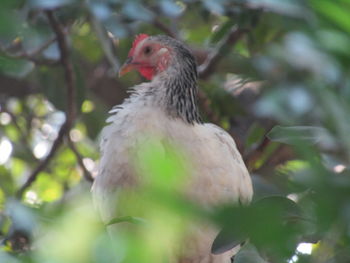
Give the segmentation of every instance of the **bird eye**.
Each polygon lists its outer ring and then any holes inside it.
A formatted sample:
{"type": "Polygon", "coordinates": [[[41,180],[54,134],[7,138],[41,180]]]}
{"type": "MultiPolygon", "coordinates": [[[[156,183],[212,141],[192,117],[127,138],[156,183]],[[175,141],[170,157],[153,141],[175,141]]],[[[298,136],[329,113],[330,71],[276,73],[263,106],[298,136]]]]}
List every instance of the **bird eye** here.
{"type": "Polygon", "coordinates": [[[144,49],[144,54],[147,55],[151,53],[152,49],[150,46],[146,46],[144,49]]]}

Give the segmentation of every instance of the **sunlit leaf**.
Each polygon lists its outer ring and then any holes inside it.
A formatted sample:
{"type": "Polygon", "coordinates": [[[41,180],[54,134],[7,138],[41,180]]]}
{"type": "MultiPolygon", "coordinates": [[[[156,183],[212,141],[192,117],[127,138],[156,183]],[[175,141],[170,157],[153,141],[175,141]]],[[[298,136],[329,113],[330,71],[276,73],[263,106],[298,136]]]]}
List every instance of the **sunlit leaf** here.
{"type": "MultiPolygon", "coordinates": [[[[5,204],[6,198],[5,200],[5,195],[4,191],[0,188],[0,211],[2,211],[4,209],[5,205],[5,204]]],[[[1,222],[1,218],[0,220],[1,222]]]]}
{"type": "Polygon", "coordinates": [[[33,187],[38,194],[38,197],[43,201],[50,202],[54,201],[58,199],[62,196],[63,190],[63,186],[52,178],[50,174],[45,173],[41,173],[38,178],[35,182],[33,187]]]}
{"type": "Polygon", "coordinates": [[[348,3],[342,3],[338,1],[337,2],[329,1],[323,1],[321,2],[313,0],[311,1],[310,1],[314,9],[316,10],[322,15],[326,17],[331,21],[349,33],[350,31],[350,22],[348,18],[348,13],[350,10],[348,3]]]}
{"type": "Polygon", "coordinates": [[[78,27],[74,27],[74,30],[77,30],[76,34],[74,34],[73,38],[73,42],[76,49],[87,59],[92,62],[96,62],[97,61],[101,58],[103,53],[101,49],[101,47],[96,36],[91,29],[90,25],[87,23],[85,23],[78,27]]]}

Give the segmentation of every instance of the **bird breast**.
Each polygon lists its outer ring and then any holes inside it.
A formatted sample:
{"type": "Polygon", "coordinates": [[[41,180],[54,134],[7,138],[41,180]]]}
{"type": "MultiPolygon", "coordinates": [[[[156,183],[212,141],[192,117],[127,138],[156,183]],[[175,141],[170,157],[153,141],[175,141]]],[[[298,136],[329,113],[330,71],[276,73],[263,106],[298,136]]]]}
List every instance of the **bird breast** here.
{"type": "Polygon", "coordinates": [[[163,143],[167,142],[179,149],[179,152],[183,153],[183,159],[189,163],[191,172],[186,182],[184,192],[195,202],[205,207],[210,207],[220,204],[241,201],[245,203],[250,201],[252,194],[252,190],[250,178],[246,168],[232,138],[226,132],[212,124],[188,124],[179,119],[171,118],[157,108],[153,107],[144,107],[139,112],[127,105],[108,120],[112,123],[103,129],[101,146],[102,156],[100,163],[100,173],[94,186],[94,191],[101,192],[97,188],[102,188],[104,192],[112,192],[117,188],[130,186],[135,182],[134,157],[135,149],[149,140],[156,140],[160,148],[163,143]]]}

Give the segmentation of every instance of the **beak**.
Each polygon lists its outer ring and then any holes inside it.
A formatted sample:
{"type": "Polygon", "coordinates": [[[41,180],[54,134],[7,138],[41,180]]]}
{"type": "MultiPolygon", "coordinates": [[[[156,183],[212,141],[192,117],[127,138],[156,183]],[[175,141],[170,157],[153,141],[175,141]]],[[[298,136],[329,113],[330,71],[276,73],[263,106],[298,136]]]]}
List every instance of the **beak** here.
{"type": "Polygon", "coordinates": [[[119,77],[123,76],[124,75],[134,69],[134,67],[132,63],[132,57],[128,57],[124,64],[121,67],[119,71],[119,77]]]}

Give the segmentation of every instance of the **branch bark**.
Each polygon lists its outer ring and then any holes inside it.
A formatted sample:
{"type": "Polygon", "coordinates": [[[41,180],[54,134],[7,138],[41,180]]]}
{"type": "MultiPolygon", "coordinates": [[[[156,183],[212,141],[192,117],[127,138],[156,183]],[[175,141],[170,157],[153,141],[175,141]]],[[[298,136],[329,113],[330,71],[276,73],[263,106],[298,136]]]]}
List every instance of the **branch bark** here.
{"type": "Polygon", "coordinates": [[[83,158],[76,147],[74,143],[71,139],[69,135],[67,135],[68,144],[70,148],[75,155],[78,163],[81,168],[83,171],[83,175],[86,180],[93,183],[94,179],[93,177],[87,168],[86,167],[83,161],[83,158]]]}
{"type": "Polygon", "coordinates": [[[21,198],[26,189],[35,181],[40,172],[44,170],[48,165],[59,149],[63,142],[64,137],[68,134],[73,124],[76,115],[75,108],[75,95],[76,97],[74,84],[75,82],[75,77],[72,63],[70,59],[70,54],[68,45],[64,30],[63,28],[54,15],[53,11],[49,10],[46,13],[49,23],[56,36],[56,38],[60,52],[60,62],[64,70],[64,74],[66,86],[67,96],[68,100],[66,112],[65,114],[66,118],[60,129],[57,137],[53,143],[49,153],[39,164],[32,172],[29,176],[27,180],[23,185],[17,192],[17,197],[21,198]]]}

